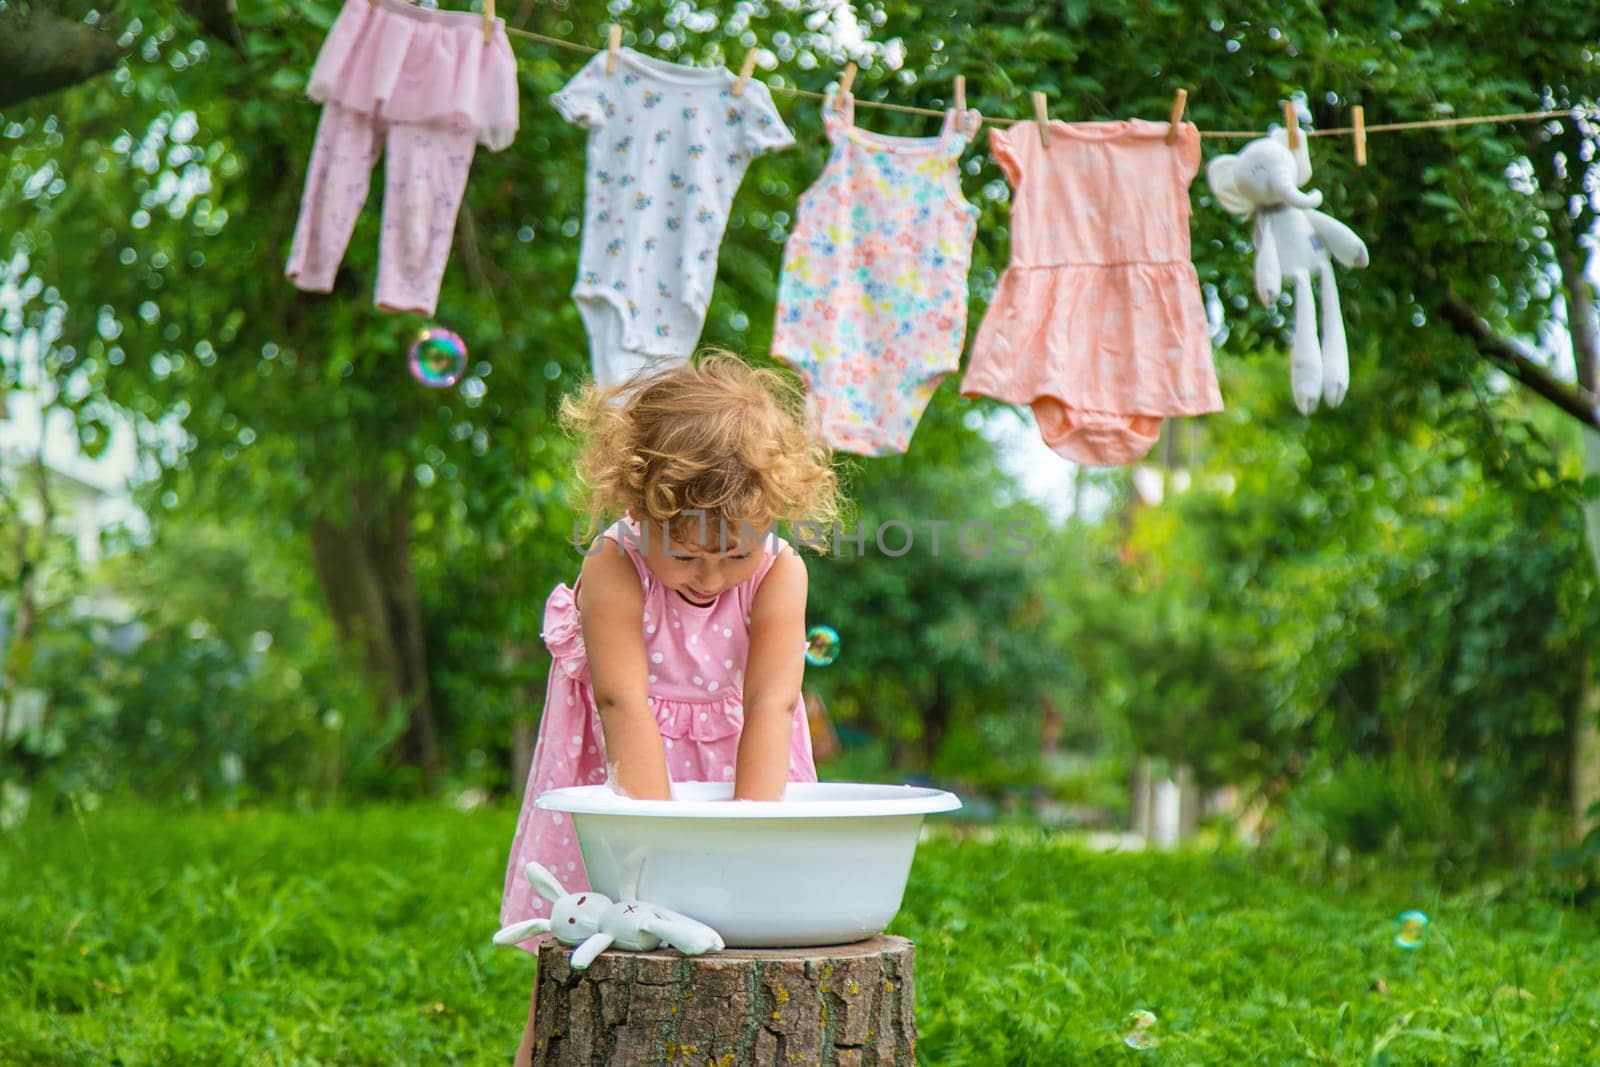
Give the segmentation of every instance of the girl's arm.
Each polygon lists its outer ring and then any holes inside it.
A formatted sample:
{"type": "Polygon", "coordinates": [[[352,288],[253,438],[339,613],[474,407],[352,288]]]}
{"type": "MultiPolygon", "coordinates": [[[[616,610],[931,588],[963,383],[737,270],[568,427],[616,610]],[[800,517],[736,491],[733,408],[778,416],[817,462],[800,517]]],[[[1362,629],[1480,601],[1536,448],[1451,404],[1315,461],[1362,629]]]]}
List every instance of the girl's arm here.
{"type": "Polygon", "coordinates": [[[744,722],[737,753],[734,798],[745,800],[780,800],[788,777],[788,761],[796,708],[804,673],[805,613],[808,574],[800,556],[788,548],[775,561],[758,588],[751,611],[750,640],[744,687],[744,722]]]}
{"type": "Polygon", "coordinates": [[[670,799],[670,786],[661,736],[648,702],[647,665],[642,629],[643,589],[632,563],[612,540],[602,539],[602,550],[587,557],[582,568],[577,600],[593,690],[602,725],[610,780],[625,795],[641,799],[670,799]]]}

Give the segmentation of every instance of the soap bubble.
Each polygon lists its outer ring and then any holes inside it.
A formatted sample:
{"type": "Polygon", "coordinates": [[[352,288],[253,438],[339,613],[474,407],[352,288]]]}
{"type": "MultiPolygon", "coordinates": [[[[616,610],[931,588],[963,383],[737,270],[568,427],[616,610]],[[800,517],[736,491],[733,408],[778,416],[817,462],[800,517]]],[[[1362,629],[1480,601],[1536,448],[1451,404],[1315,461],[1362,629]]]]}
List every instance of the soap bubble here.
{"type": "Polygon", "coordinates": [[[840,637],[836,630],[826,625],[812,626],[807,635],[806,661],[811,665],[820,667],[829,665],[835,661],[839,653],[840,637]]]}
{"type": "Polygon", "coordinates": [[[1123,1020],[1123,1042],[1127,1047],[1140,1050],[1150,1049],[1157,1046],[1159,1042],[1155,1030],[1157,1019],[1154,1013],[1142,1008],[1129,1013],[1123,1020]]]}
{"type": "Polygon", "coordinates": [[[408,352],[408,366],[413,377],[422,384],[434,388],[443,388],[455,385],[461,378],[467,369],[467,348],[463,340],[455,333],[442,327],[432,326],[421,330],[408,352]]]}
{"type": "Polygon", "coordinates": [[[1420,911],[1410,910],[1400,914],[1396,921],[1396,932],[1393,939],[1396,946],[1406,950],[1414,950],[1420,947],[1424,941],[1429,920],[1426,914],[1420,911]]]}

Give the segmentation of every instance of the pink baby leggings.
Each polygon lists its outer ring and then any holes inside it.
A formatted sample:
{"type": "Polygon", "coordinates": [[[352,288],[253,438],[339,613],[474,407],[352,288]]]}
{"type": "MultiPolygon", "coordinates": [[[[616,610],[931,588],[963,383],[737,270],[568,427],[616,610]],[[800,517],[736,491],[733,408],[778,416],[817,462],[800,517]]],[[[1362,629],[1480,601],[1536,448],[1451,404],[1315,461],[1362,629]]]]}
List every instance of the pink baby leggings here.
{"type": "Polygon", "coordinates": [[[336,270],[348,245],[357,218],[368,196],[371,172],[381,147],[388,147],[375,303],[380,309],[433,315],[475,146],[475,131],[462,121],[426,125],[386,122],[328,101],[320,118],[286,275],[302,290],[331,292],[336,270]]]}

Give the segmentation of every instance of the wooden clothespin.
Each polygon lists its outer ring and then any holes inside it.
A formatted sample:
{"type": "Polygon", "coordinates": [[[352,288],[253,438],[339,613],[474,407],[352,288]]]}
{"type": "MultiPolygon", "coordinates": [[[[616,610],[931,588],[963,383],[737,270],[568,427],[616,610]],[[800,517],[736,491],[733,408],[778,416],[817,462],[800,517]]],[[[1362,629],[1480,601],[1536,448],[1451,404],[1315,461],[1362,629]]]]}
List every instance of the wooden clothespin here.
{"type": "Polygon", "coordinates": [[[495,15],[495,0],[484,0],[483,19],[484,36],[485,42],[491,41],[495,15]]]}
{"type": "Polygon", "coordinates": [[[849,97],[857,71],[857,65],[853,62],[848,62],[841,77],[838,91],[835,101],[835,110],[842,111],[845,106],[845,101],[849,97]]]}
{"type": "Polygon", "coordinates": [[[758,49],[753,47],[747,52],[741,67],[736,81],[731,91],[734,96],[741,96],[743,91],[753,72],[757,61],[758,49]]]}
{"type": "Polygon", "coordinates": [[[1042,145],[1047,148],[1050,144],[1049,137],[1047,103],[1046,93],[1034,90],[1031,94],[1036,125],[1038,129],[1042,145]]]}
{"type": "Polygon", "coordinates": [[[1292,151],[1298,150],[1300,143],[1297,112],[1293,101],[1285,101],[1283,105],[1283,111],[1288,148],[1292,151]]]}
{"type": "Polygon", "coordinates": [[[954,80],[954,97],[953,104],[958,123],[962,121],[966,110],[966,80],[964,75],[957,75],[954,80]]]}
{"type": "Polygon", "coordinates": [[[1187,90],[1179,87],[1175,92],[1169,120],[1169,129],[1165,137],[1165,144],[1170,145],[1176,144],[1180,125],[1182,121],[1187,101],[1187,90]]]}
{"type": "Polygon", "coordinates": [[[606,70],[607,75],[615,73],[616,65],[620,49],[622,36],[622,27],[617,23],[611,23],[608,33],[606,70]]]}
{"type": "Polygon", "coordinates": [[[1352,114],[1355,151],[1355,158],[1357,165],[1363,167],[1367,165],[1366,129],[1364,118],[1364,107],[1360,105],[1354,105],[1352,110],[1352,114]]]}

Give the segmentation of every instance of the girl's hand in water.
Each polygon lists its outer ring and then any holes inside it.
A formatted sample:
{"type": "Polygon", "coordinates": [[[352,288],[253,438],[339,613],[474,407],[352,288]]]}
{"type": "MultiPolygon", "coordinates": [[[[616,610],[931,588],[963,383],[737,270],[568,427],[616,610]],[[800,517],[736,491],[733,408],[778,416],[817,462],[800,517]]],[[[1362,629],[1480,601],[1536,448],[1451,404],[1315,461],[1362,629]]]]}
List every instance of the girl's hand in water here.
{"type": "Polygon", "coordinates": [[[792,549],[785,549],[776,559],[757,590],[750,614],[750,641],[744,690],[744,723],[737,751],[734,798],[744,800],[780,800],[788,778],[791,746],[804,668],[807,573],[804,563],[792,549]]]}
{"type": "Polygon", "coordinates": [[[577,590],[577,602],[595,702],[600,716],[610,781],[615,789],[634,799],[671,799],[670,785],[660,731],[648,703],[648,672],[642,627],[643,591],[638,574],[624,551],[607,538],[604,549],[585,558],[577,590]]]}

